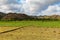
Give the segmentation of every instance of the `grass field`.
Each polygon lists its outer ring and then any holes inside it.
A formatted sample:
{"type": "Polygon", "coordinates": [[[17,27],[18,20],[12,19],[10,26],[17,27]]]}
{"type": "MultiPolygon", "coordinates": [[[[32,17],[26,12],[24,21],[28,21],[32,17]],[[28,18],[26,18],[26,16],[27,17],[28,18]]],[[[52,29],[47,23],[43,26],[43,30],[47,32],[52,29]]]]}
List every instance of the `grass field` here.
{"type": "Polygon", "coordinates": [[[60,21],[0,21],[0,27],[5,27],[3,26],[10,27],[16,27],[25,26],[23,27],[27,26],[31,26],[44,27],[60,27],[60,21]]]}

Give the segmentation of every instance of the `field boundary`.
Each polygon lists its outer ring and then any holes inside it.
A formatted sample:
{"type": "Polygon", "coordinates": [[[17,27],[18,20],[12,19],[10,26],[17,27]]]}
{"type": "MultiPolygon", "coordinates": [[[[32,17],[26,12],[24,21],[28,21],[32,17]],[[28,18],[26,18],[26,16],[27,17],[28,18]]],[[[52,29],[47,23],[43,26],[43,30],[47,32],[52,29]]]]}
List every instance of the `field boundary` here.
{"type": "Polygon", "coordinates": [[[25,27],[20,27],[18,28],[17,28],[5,31],[1,32],[0,33],[1,34],[2,34],[14,31],[25,27]]]}

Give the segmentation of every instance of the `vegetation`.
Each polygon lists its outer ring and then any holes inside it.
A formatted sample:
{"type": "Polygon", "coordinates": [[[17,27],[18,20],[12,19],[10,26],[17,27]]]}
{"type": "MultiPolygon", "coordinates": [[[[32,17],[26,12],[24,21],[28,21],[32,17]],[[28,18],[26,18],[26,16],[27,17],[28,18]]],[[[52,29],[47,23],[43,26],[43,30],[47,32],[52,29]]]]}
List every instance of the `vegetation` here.
{"type": "Polygon", "coordinates": [[[0,26],[3,27],[7,27],[5,26],[10,27],[21,27],[24,26],[22,27],[28,26],[32,26],[36,27],[34,26],[41,27],[60,27],[60,21],[0,21],[0,26]]]}

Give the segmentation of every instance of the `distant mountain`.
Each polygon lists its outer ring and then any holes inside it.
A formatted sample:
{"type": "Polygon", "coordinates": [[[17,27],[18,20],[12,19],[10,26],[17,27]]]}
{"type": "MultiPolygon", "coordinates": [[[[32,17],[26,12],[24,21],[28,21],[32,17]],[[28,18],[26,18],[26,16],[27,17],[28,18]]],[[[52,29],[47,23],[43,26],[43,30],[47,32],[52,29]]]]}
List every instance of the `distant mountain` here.
{"type": "Polygon", "coordinates": [[[25,14],[21,13],[4,13],[0,12],[0,20],[60,20],[60,16],[58,15],[54,15],[48,16],[44,15],[46,16],[29,16],[25,14]]]}
{"type": "Polygon", "coordinates": [[[2,19],[3,20],[19,20],[28,19],[30,17],[28,15],[19,13],[20,14],[14,13],[9,13],[5,15],[2,19]]]}

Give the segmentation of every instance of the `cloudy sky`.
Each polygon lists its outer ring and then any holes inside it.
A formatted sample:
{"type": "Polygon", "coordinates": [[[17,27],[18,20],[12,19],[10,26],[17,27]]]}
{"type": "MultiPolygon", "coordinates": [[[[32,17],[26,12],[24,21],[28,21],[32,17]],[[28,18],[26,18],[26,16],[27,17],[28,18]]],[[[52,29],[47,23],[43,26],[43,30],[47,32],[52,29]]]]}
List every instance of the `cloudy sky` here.
{"type": "Polygon", "coordinates": [[[21,12],[29,15],[54,15],[52,14],[60,15],[60,0],[0,0],[0,12],[6,12],[4,13],[13,12],[19,12],[17,13],[21,12]]]}

